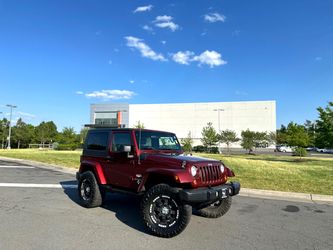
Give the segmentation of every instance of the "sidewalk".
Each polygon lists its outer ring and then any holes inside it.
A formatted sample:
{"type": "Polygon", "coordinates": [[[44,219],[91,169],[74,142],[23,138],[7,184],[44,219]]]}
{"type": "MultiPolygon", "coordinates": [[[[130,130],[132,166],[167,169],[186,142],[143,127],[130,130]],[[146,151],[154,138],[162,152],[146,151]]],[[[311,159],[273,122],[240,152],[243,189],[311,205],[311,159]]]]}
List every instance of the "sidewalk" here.
{"type": "MultiPolygon", "coordinates": [[[[262,198],[266,199],[281,200],[294,201],[307,202],[318,203],[333,204],[333,196],[328,195],[312,194],[303,193],[287,192],[267,190],[251,189],[241,187],[240,194],[238,195],[245,197],[262,198]]],[[[70,174],[75,175],[77,169],[73,169],[62,166],[43,163],[29,160],[16,159],[4,157],[0,156],[0,160],[28,165],[35,165],[41,168],[55,170],[66,173],[70,174]]]]}

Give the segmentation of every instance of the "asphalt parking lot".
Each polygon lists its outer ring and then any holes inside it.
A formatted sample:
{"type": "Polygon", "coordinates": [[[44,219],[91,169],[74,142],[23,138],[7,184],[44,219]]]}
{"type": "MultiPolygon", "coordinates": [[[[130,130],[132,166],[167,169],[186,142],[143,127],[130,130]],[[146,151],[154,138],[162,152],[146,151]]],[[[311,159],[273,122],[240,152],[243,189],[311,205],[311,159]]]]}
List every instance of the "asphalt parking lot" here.
{"type": "Polygon", "coordinates": [[[74,175],[30,165],[16,164],[0,160],[0,249],[294,249],[333,249],[333,206],[326,204],[305,203],[267,199],[252,198],[239,196],[234,198],[232,207],[226,216],[218,219],[208,219],[193,215],[190,223],[183,233],[171,239],[163,239],[147,234],[141,222],[139,214],[139,199],[134,197],[112,194],[108,195],[106,203],[103,207],[91,209],[84,208],[79,205],[75,187],[76,183],[74,175]]]}

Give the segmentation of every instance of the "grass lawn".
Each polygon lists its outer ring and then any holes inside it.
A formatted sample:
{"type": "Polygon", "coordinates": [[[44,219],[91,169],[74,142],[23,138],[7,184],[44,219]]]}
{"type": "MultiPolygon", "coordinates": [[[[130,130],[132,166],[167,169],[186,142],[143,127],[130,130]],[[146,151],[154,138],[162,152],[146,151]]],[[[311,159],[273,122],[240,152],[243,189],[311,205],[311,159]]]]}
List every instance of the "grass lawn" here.
{"type": "Polygon", "coordinates": [[[260,155],[233,155],[229,156],[225,155],[207,154],[199,154],[199,156],[221,160],[234,171],[236,176],[234,179],[240,181],[242,186],[248,188],[274,190],[318,194],[333,195],[333,158],[321,158],[305,157],[300,161],[298,157],[288,156],[260,155]]]}
{"type": "MultiPolygon", "coordinates": [[[[241,182],[242,187],[260,189],[297,192],[319,194],[333,195],[333,158],[315,158],[311,157],[303,158],[302,162],[297,157],[287,156],[261,155],[234,155],[198,154],[199,156],[221,160],[234,171],[237,176],[233,179],[241,182]]],[[[33,149],[13,149],[11,150],[0,150],[0,156],[31,160],[74,168],[78,168],[81,151],[53,151],[33,149]]]]}
{"type": "Polygon", "coordinates": [[[0,148],[0,156],[8,157],[12,158],[32,160],[50,164],[60,165],[72,168],[78,168],[80,163],[80,159],[81,151],[59,151],[49,150],[27,149],[21,149],[1,150],[0,148]]]}

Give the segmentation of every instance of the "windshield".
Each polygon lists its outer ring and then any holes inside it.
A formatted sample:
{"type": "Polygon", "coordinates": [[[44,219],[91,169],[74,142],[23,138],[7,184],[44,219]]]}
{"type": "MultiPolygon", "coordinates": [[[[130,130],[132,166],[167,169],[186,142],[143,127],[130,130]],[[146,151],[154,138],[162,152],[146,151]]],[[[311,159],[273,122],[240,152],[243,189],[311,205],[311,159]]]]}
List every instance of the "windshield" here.
{"type": "Polygon", "coordinates": [[[140,142],[139,148],[143,150],[180,150],[181,148],[177,138],[174,134],[162,132],[146,131],[136,131],[135,133],[137,142],[141,141],[140,142]]]}

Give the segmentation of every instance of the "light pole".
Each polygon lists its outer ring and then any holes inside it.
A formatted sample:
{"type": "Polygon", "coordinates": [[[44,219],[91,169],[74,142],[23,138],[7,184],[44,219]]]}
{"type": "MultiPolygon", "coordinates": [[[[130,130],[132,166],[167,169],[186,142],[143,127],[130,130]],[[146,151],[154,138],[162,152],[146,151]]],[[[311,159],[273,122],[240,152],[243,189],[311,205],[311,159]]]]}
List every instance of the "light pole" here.
{"type": "Polygon", "coordinates": [[[219,112],[218,113],[218,133],[222,132],[221,131],[220,126],[220,111],[224,111],[224,109],[220,108],[212,110],[215,111],[219,112]]]}
{"type": "MultiPolygon", "coordinates": [[[[4,147],[4,138],[3,140],[4,133],[3,135],[4,131],[2,131],[2,137],[1,135],[2,139],[2,145],[1,149],[5,148],[4,147]]],[[[2,129],[3,124],[2,126],[2,120],[1,123],[1,131],[2,129]]],[[[0,112],[0,114],[3,114],[3,112],[0,112]]]]}
{"type": "Polygon", "coordinates": [[[5,105],[10,108],[10,116],[9,125],[9,129],[8,144],[7,149],[11,149],[11,126],[12,116],[12,112],[13,108],[17,108],[17,106],[9,104],[5,105]]]}

